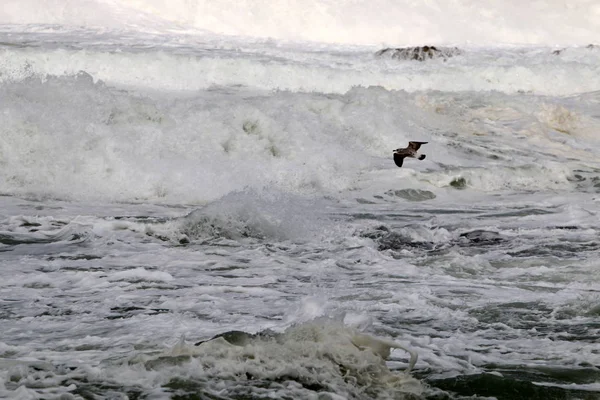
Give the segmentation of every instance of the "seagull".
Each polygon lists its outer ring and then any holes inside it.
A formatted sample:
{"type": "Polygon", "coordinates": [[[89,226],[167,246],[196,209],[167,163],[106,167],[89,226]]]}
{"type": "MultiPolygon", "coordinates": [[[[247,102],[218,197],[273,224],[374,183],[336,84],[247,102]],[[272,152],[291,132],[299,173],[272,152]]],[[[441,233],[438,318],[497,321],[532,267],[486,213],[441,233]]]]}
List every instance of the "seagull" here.
{"type": "Polygon", "coordinates": [[[403,163],[405,157],[418,158],[420,160],[426,159],[426,155],[420,155],[417,157],[417,152],[422,144],[427,144],[428,142],[409,141],[408,147],[404,148],[398,148],[393,151],[395,164],[399,167],[402,167],[403,163]]]}

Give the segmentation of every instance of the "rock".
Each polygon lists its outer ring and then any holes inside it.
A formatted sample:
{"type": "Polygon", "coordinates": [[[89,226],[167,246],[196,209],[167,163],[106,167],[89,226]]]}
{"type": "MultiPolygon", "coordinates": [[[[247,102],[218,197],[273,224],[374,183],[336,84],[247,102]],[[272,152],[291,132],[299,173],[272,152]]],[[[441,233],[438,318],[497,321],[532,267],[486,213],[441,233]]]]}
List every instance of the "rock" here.
{"type": "Polygon", "coordinates": [[[463,233],[459,236],[461,241],[465,244],[492,244],[497,243],[503,241],[502,236],[498,232],[482,230],[478,229],[473,231],[463,233]]]}
{"type": "Polygon", "coordinates": [[[455,47],[418,46],[419,47],[393,48],[386,48],[378,51],[374,54],[380,57],[384,56],[392,59],[424,61],[428,59],[443,58],[445,60],[456,55],[462,54],[461,50],[455,47]]]}
{"type": "Polygon", "coordinates": [[[378,244],[378,251],[393,250],[397,251],[412,248],[418,248],[428,250],[432,250],[434,247],[434,243],[425,241],[417,240],[412,238],[408,235],[393,231],[383,235],[377,240],[378,244]]]}
{"type": "Polygon", "coordinates": [[[454,178],[450,183],[450,186],[455,188],[458,189],[465,189],[467,186],[467,182],[465,178],[461,177],[456,177],[458,178],[454,178]]]}

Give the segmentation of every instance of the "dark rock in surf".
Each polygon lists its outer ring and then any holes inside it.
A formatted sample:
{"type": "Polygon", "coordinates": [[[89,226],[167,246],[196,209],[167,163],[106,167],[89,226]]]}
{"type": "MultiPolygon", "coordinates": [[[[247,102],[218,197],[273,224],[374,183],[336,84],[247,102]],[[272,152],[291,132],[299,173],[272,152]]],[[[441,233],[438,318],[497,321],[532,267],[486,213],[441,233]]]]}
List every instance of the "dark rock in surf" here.
{"type": "Polygon", "coordinates": [[[390,232],[389,228],[383,225],[382,225],[375,228],[371,231],[363,232],[359,235],[362,237],[368,238],[373,240],[377,240],[379,239],[390,232]]]}
{"type": "Polygon", "coordinates": [[[379,238],[378,243],[379,244],[378,249],[379,251],[388,250],[401,250],[408,247],[414,247],[415,244],[410,237],[396,232],[391,232],[379,238]]]}
{"type": "Polygon", "coordinates": [[[459,235],[460,241],[464,244],[494,244],[500,242],[504,240],[500,234],[496,232],[492,231],[480,230],[473,230],[475,231],[465,232],[459,235]]]}
{"type": "Polygon", "coordinates": [[[435,247],[434,243],[426,241],[416,240],[408,235],[390,230],[390,229],[385,226],[381,225],[370,231],[363,232],[359,235],[362,237],[368,238],[376,242],[378,246],[377,249],[381,251],[391,250],[396,251],[411,248],[419,248],[427,250],[431,250],[435,247]]]}
{"type": "Polygon", "coordinates": [[[450,182],[450,186],[454,188],[459,189],[461,190],[466,188],[467,187],[467,183],[466,179],[462,177],[457,177],[459,178],[455,178],[450,182]]]}
{"type": "MultiPolygon", "coordinates": [[[[598,49],[600,48],[600,45],[590,44],[584,47],[589,50],[593,50],[598,49]]],[[[555,50],[551,53],[554,55],[560,55],[568,49],[566,48],[562,48],[560,49],[555,50]]]]}
{"type": "Polygon", "coordinates": [[[456,47],[447,47],[425,46],[416,46],[418,47],[394,48],[386,48],[378,51],[374,54],[379,57],[388,57],[392,59],[424,61],[430,59],[434,59],[441,58],[445,60],[451,57],[462,54],[462,51],[456,47]]]}
{"type": "Polygon", "coordinates": [[[377,240],[378,244],[378,251],[393,250],[401,250],[409,248],[419,248],[427,250],[430,250],[434,248],[434,244],[430,242],[416,240],[407,235],[392,231],[384,235],[377,240]]]}

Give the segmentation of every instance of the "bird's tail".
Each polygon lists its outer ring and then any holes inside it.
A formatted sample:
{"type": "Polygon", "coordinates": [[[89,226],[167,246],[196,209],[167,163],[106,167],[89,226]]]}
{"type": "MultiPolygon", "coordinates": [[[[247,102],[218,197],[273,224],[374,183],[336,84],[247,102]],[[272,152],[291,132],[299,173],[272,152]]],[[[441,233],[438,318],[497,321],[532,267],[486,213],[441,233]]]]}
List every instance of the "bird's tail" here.
{"type": "Polygon", "coordinates": [[[418,159],[421,160],[425,159],[426,157],[426,155],[422,154],[424,155],[420,155],[418,159]]]}

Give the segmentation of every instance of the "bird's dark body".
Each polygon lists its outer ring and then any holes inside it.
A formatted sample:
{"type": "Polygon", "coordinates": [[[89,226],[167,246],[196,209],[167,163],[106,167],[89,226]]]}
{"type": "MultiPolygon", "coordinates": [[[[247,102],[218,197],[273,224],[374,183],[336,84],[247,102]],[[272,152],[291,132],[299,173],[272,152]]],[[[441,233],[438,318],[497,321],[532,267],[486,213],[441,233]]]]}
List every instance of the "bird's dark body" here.
{"type": "Polygon", "coordinates": [[[422,142],[410,141],[408,147],[404,148],[401,148],[394,150],[394,162],[398,167],[402,167],[404,158],[408,157],[413,158],[417,158],[420,160],[426,159],[426,155],[417,155],[417,152],[422,144],[426,144],[429,142],[422,142]]]}

